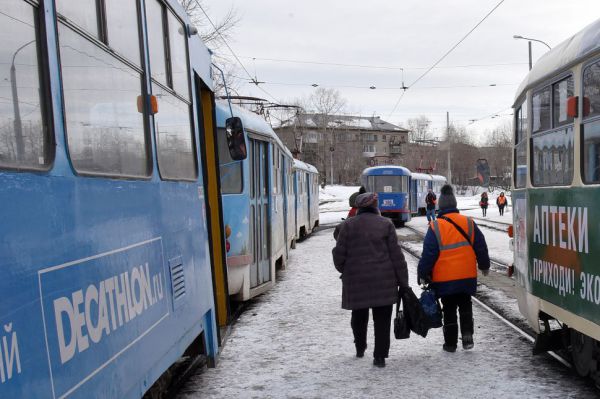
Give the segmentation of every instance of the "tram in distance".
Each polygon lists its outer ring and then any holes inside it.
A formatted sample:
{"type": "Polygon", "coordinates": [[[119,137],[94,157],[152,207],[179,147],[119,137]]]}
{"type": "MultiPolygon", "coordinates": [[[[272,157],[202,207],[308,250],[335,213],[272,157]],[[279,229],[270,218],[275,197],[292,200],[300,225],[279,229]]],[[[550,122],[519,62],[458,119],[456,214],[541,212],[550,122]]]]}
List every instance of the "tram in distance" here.
{"type": "MultiPolygon", "coordinates": [[[[3,2],[0,18],[1,64],[10,66],[9,84],[1,86],[0,121],[0,262],[2,266],[0,317],[0,398],[61,398],[65,397],[138,398],[159,388],[161,376],[184,355],[203,353],[213,364],[218,350],[217,318],[226,318],[225,233],[221,219],[214,97],[210,54],[176,0],[98,1],[98,8],[77,0],[38,1],[10,0],[3,2]]],[[[236,161],[245,157],[243,130],[237,118],[226,120],[231,158],[236,161]]]]}
{"type": "Polygon", "coordinates": [[[382,215],[391,219],[396,227],[401,227],[407,222],[411,220],[410,201],[410,179],[411,173],[409,169],[401,166],[388,165],[386,166],[376,166],[367,168],[362,172],[361,179],[361,184],[365,187],[367,191],[378,193],[378,205],[382,215]]]}
{"type": "Polygon", "coordinates": [[[581,376],[589,375],[599,385],[600,378],[600,265],[598,261],[600,216],[598,205],[600,184],[600,19],[552,49],[538,61],[518,89],[514,105],[513,204],[513,230],[514,268],[519,309],[538,334],[533,351],[538,352],[564,347],[571,353],[574,367],[581,376]]]}
{"type": "Polygon", "coordinates": [[[426,214],[426,201],[425,201],[429,188],[439,197],[441,191],[441,187],[448,181],[443,176],[411,172],[410,189],[410,202],[412,215],[420,215],[422,216],[426,214]]]}
{"type": "Polygon", "coordinates": [[[242,108],[219,100],[216,105],[218,136],[217,142],[219,155],[223,216],[226,238],[228,293],[234,300],[245,301],[269,289],[275,282],[277,269],[285,266],[296,241],[311,233],[314,227],[318,226],[319,202],[318,172],[314,167],[296,160],[274,132],[264,118],[242,108]],[[248,155],[246,159],[237,161],[231,158],[227,138],[226,121],[233,116],[240,119],[245,133],[248,155]]]}

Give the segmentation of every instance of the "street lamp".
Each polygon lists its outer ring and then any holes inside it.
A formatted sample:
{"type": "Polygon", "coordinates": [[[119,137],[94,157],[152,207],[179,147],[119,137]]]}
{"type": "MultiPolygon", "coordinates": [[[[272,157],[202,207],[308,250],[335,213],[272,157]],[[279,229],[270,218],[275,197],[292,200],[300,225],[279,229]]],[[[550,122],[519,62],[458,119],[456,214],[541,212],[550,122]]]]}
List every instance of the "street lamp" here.
{"type": "Polygon", "coordinates": [[[531,42],[533,41],[541,43],[545,45],[550,50],[552,49],[551,48],[548,44],[543,41],[536,39],[525,37],[518,35],[513,35],[514,40],[515,39],[519,39],[528,40],[528,44],[529,64],[529,70],[533,69],[532,68],[532,46],[531,42]]]}

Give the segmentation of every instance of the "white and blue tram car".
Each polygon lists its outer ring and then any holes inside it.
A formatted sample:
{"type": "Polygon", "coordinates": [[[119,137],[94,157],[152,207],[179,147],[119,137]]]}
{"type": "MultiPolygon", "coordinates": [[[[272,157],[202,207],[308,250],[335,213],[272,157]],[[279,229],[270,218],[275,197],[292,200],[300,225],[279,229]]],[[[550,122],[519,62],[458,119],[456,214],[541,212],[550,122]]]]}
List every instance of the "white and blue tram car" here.
{"type": "Polygon", "coordinates": [[[517,92],[514,105],[513,208],[513,238],[516,291],[520,310],[538,334],[534,351],[544,351],[565,345],[572,355],[574,367],[580,375],[589,375],[600,384],[600,264],[598,260],[600,214],[598,204],[600,187],[600,19],[580,32],[555,47],[540,59],[529,73],[517,92]],[[551,329],[553,319],[558,320],[562,328],[551,329]]]}
{"type": "Polygon", "coordinates": [[[140,398],[182,354],[202,352],[214,360],[218,349],[214,292],[222,290],[220,255],[224,250],[221,237],[214,144],[214,109],[209,52],[196,35],[180,5],[175,1],[142,0],[136,1],[37,1],[9,0],[2,3],[0,30],[2,64],[11,67],[10,82],[0,88],[2,98],[11,100],[0,103],[0,263],[2,267],[0,313],[0,397],[5,398],[140,398]]]}
{"type": "Polygon", "coordinates": [[[235,300],[245,301],[269,289],[275,283],[276,269],[285,267],[291,249],[297,239],[309,234],[318,223],[318,185],[315,192],[317,170],[313,167],[294,159],[264,118],[240,107],[223,102],[217,102],[216,109],[218,132],[218,144],[222,201],[223,205],[223,223],[225,227],[227,256],[228,292],[235,300]],[[237,161],[231,158],[227,140],[226,121],[232,115],[241,119],[244,130],[248,155],[246,159],[237,161]]]}
{"type": "Polygon", "coordinates": [[[411,173],[410,188],[410,195],[411,213],[414,215],[426,215],[426,203],[425,199],[431,186],[432,180],[432,176],[428,174],[418,173],[411,173]]]}
{"type": "Polygon", "coordinates": [[[319,175],[317,169],[313,166],[302,161],[294,159],[293,168],[293,175],[295,199],[295,239],[300,240],[312,232],[315,227],[318,227],[319,221],[319,190],[318,179],[319,175]]]}
{"type": "Polygon", "coordinates": [[[406,222],[411,221],[410,200],[410,181],[411,173],[409,169],[399,166],[387,165],[389,166],[378,166],[367,168],[362,172],[361,179],[362,185],[370,192],[377,192],[379,199],[379,209],[382,215],[391,219],[396,226],[402,226],[406,222]]]}

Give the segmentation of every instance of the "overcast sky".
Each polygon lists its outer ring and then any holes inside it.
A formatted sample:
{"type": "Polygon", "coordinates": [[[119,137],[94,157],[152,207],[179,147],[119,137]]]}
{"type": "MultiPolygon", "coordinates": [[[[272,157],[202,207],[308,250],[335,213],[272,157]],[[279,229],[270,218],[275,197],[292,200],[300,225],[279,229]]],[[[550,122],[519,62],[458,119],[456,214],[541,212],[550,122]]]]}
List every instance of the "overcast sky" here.
{"type": "MultiPolygon", "coordinates": [[[[311,84],[338,89],[348,103],[347,112],[366,116],[377,115],[392,123],[405,125],[408,118],[425,115],[432,120],[436,135],[442,136],[445,129],[445,112],[449,110],[451,121],[465,126],[478,137],[504,120],[510,121],[511,106],[518,86],[528,71],[527,41],[513,39],[513,34],[535,38],[554,46],[600,17],[600,0],[507,0],[437,67],[407,91],[395,111],[391,113],[401,94],[402,78],[408,87],[498,4],[499,0],[401,1],[385,0],[309,0],[295,1],[269,0],[214,0],[207,2],[207,11],[213,20],[219,19],[233,6],[241,18],[229,43],[249,72],[265,83],[260,85],[279,101],[284,102],[309,95],[314,89],[311,84]],[[388,69],[333,66],[265,60],[268,59],[379,66],[388,69]],[[502,115],[495,118],[487,117],[495,114],[502,115]],[[472,119],[482,119],[471,124],[472,119]]],[[[266,98],[266,94],[247,82],[240,86],[240,94],[266,98]]],[[[545,45],[533,42],[533,62],[547,51],[545,45]]],[[[247,77],[242,69],[238,68],[238,76],[247,77]]],[[[219,51],[228,52],[225,46],[219,51]]]]}

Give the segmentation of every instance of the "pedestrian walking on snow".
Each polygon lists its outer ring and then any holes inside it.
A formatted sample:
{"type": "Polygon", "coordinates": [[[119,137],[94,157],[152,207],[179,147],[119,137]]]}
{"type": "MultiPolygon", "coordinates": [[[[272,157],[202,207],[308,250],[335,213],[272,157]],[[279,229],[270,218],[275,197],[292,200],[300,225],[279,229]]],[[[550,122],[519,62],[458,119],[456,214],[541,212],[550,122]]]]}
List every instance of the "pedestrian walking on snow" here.
{"type": "Polygon", "coordinates": [[[479,203],[482,210],[483,217],[486,217],[487,213],[488,203],[489,201],[487,192],[484,192],[481,194],[480,203],[479,203]]]}
{"type": "Polygon", "coordinates": [[[496,202],[499,209],[499,213],[502,217],[504,213],[504,209],[507,204],[507,200],[504,194],[504,192],[501,192],[496,202]]]}
{"type": "Polygon", "coordinates": [[[395,228],[391,220],[381,216],[377,207],[377,194],[367,192],[357,196],[355,204],[358,209],[357,215],[343,222],[340,227],[336,245],[332,252],[335,267],[341,273],[342,285],[342,309],[352,310],[351,323],[357,357],[362,358],[367,347],[367,331],[370,308],[373,314],[375,337],[374,358],[373,365],[384,368],[390,345],[390,331],[393,306],[397,299],[399,287],[408,287],[407,265],[398,242],[395,228]]]}
{"type": "Polygon", "coordinates": [[[457,308],[458,308],[463,349],[471,349],[474,344],[473,340],[474,326],[471,297],[476,292],[477,282],[477,266],[485,276],[489,273],[490,262],[485,238],[475,223],[471,218],[459,214],[456,198],[450,185],[442,187],[438,203],[439,209],[437,220],[432,221],[424,239],[422,256],[418,266],[418,275],[419,281],[427,282],[441,300],[443,307],[443,328],[444,342],[443,349],[449,352],[454,352],[457,346],[458,332],[457,308]]]}
{"type": "Polygon", "coordinates": [[[426,213],[427,221],[429,222],[433,220],[435,220],[435,211],[437,198],[435,194],[431,188],[429,190],[428,188],[428,193],[425,199],[426,205],[426,213]]]}
{"type": "Polygon", "coordinates": [[[350,218],[355,216],[357,212],[358,209],[355,204],[356,198],[357,196],[366,192],[365,186],[361,186],[358,192],[353,193],[349,198],[349,205],[351,209],[350,210],[346,218],[350,218]]]}

